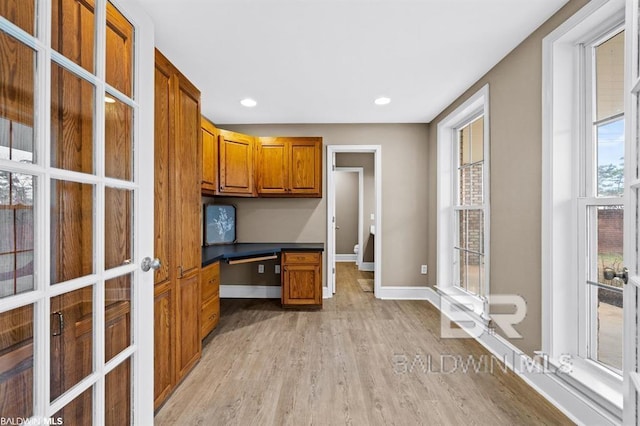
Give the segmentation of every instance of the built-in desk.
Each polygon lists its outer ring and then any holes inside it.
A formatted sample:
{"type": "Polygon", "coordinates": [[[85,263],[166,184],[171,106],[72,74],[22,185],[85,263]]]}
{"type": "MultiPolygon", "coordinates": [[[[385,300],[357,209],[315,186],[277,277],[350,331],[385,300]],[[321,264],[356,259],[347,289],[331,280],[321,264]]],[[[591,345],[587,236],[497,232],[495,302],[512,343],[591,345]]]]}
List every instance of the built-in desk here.
{"type": "Polygon", "coordinates": [[[254,257],[266,256],[272,254],[279,254],[282,252],[293,252],[297,251],[304,252],[320,252],[324,251],[324,243],[237,243],[235,244],[215,245],[202,248],[202,266],[204,267],[220,260],[226,260],[224,261],[243,259],[254,257]]]}
{"type": "MultiPolygon", "coordinates": [[[[202,249],[202,266],[205,273],[212,272],[212,279],[202,281],[216,283],[215,274],[219,277],[220,273],[219,262],[223,261],[231,265],[241,263],[280,258],[281,270],[281,288],[268,286],[264,288],[280,290],[280,296],[283,307],[322,307],[322,254],[324,247],[324,243],[239,243],[233,244],[209,246],[202,249]]],[[[242,286],[251,289],[251,293],[260,286],[242,286]]],[[[218,284],[225,285],[218,278],[218,284]]],[[[226,288],[239,287],[230,285],[226,288]]],[[[279,297],[273,294],[269,297],[279,297]]],[[[225,297],[239,297],[235,295],[225,297]]],[[[247,297],[256,297],[251,295],[247,297]]]]}

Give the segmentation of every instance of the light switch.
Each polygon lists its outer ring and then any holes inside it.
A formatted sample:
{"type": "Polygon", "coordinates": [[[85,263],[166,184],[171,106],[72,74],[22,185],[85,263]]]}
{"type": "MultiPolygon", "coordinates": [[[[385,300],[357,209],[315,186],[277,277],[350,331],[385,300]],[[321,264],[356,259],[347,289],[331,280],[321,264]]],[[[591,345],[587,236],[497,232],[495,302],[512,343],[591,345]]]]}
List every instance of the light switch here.
{"type": "Polygon", "coordinates": [[[375,216],[374,213],[371,213],[370,216],[370,220],[375,220],[375,216]]]}

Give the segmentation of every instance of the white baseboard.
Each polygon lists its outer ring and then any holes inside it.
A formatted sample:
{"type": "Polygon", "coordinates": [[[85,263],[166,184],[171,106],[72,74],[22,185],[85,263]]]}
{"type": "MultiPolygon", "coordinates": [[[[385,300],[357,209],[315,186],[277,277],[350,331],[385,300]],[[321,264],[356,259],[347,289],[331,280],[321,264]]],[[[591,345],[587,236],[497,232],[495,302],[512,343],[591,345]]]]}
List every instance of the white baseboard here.
{"type": "Polygon", "coordinates": [[[357,255],[355,254],[336,254],[335,257],[335,261],[338,262],[357,262],[357,255]]]}
{"type": "Polygon", "coordinates": [[[392,300],[428,300],[429,296],[428,293],[429,287],[400,287],[382,286],[375,295],[377,299],[392,300]]]}
{"type": "MultiPolygon", "coordinates": [[[[538,368],[522,368],[523,360],[532,361],[530,357],[505,339],[495,334],[484,332],[481,336],[475,339],[497,358],[505,361],[507,367],[515,373],[540,394],[548,400],[574,422],[578,424],[587,424],[610,425],[620,424],[622,420],[610,412],[601,408],[586,396],[571,387],[559,378],[555,372],[545,371],[537,364],[538,368]],[[514,365],[518,360],[521,365],[514,365]]],[[[427,300],[441,311],[441,295],[432,288],[427,287],[427,300]]],[[[485,327],[473,316],[469,315],[467,320],[475,322],[475,327],[485,327]]],[[[525,361],[526,366],[532,367],[529,363],[525,361]]],[[[462,312],[456,312],[457,316],[462,312]]]]}
{"type": "Polygon", "coordinates": [[[254,298],[258,299],[262,298],[269,299],[281,299],[281,286],[242,285],[220,285],[220,298],[254,298]]]}
{"type": "Polygon", "coordinates": [[[375,270],[375,263],[373,262],[362,262],[358,269],[361,271],[365,271],[374,272],[375,270]]]}

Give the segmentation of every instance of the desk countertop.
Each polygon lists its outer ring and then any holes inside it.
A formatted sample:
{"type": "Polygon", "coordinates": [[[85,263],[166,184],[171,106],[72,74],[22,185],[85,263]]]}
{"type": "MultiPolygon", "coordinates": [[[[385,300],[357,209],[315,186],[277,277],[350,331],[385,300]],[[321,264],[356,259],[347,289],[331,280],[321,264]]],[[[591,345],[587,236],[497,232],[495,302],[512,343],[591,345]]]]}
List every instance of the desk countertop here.
{"type": "Polygon", "coordinates": [[[202,266],[204,267],[213,263],[219,260],[238,259],[262,255],[277,254],[283,251],[324,251],[324,243],[237,243],[231,244],[208,246],[202,248],[202,266]]]}

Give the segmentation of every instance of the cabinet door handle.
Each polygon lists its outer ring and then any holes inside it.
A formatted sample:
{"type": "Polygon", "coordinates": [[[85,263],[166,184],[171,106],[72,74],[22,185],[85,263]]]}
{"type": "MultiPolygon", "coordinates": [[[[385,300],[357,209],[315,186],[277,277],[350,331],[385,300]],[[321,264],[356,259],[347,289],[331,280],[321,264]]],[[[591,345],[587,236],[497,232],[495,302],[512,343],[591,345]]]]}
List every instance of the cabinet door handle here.
{"type": "Polygon", "coordinates": [[[182,266],[178,266],[178,278],[182,278],[183,276],[183,270],[182,266]]]}
{"type": "Polygon", "coordinates": [[[54,332],[52,333],[52,337],[61,336],[63,332],[64,326],[64,317],[62,312],[60,311],[56,311],[58,312],[53,312],[52,315],[58,318],[58,332],[54,332]]]}

